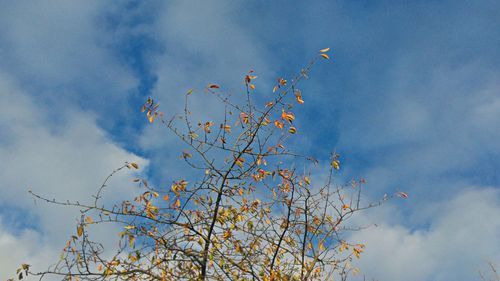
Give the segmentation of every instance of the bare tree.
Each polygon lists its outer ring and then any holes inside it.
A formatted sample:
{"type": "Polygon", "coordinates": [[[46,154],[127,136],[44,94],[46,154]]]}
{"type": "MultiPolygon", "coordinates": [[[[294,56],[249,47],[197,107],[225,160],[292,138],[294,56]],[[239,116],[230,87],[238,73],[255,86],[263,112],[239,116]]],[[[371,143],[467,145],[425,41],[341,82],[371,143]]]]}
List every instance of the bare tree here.
{"type": "Polygon", "coordinates": [[[65,280],[329,280],[335,275],[345,280],[349,274],[354,274],[359,270],[350,266],[350,261],[362,253],[365,245],[346,241],[346,232],[359,229],[346,223],[356,212],[379,205],[391,196],[385,196],[378,202],[366,203],[361,200],[362,178],[340,186],[333,182],[334,173],[341,168],[339,154],[331,153],[325,181],[321,183],[319,179],[312,179],[310,170],[319,164],[317,160],[294,152],[284,145],[299,131],[294,125],[295,114],[305,102],[297,84],[306,77],[315,63],[329,57],[326,47],[292,79],[279,78],[266,102],[260,103],[256,97],[255,75],[252,70],[244,77],[245,95],[235,98],[225,93],[218,85],[210,84],[204,89],[224,107],[220,121],[205,120],[194,123],[189,104],[192,91],[187,92],[183,114],[166,117],[160,110],[159,104],[151,97],[147,100],[142,109],[151,123],[158,121],[187,146],[181,157],[198,177],[180,178],[168,188],[155,187],[145,179],[134,179],[143,192],[134,199],[107,206],[103,201],[103,192],[112,176],[127,169],[139,169],[136,163],[127,163],[112,172],[97,191],[92,204],[51,200],[37,194],[32,194],[38,199],[54,204],[75,207],[81,209],[81,219],[73,236],[66,243],[60,261],[43,271],[33,271],[26,263],[18,270],[19,280],[28,274],[40,277],[57,276],[65,280]],[[111,252],[101,244],[90,239],[92,228],[102,224],[122,225],[123,231],[119,233],[117,247],[111,252]],[[296,167],[303,164],[303,172],[296,167]]]}

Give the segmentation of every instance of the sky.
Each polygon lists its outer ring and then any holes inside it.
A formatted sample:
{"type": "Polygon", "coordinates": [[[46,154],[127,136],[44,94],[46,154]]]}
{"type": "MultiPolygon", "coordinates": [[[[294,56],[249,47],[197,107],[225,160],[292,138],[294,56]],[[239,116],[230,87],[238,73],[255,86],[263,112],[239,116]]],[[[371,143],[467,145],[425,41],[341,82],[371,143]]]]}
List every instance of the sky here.
{"type": "MultiPolygon", "coordinates": [[[[295,143],[303,152],[324,160],[333,149],[341,155],[342,167],[338,180],[363,177],[367,180],[365,196],[375,199],[401,190],[410,194],[407,200],[393,200],[356,218],[359,222],[378,225],[353,234],[351,238],[368,245],[357,265],[368,279],[391,281],[479,280],[478,270],[486,269],[488,261],[500,264],[500,59],[500,2],[495,0],[462,1],[169,1],[50,1],[1,1],[0,28],[0,280],[5,280],[23,261],[42,267],[55,258],[67,237],[73,233],[78,211],[63,209],[34,200],[28,190],[64,200],[89,198],[107,174],[127,161],[140,163],[141,171],[123,173],[113,179],[112,197],[134,194],[129,179],[145,175],[154,183],[169,183],[185,169],[177,164],[179,154],[175,141],[162,127],[148,124],[139,109],[149,95],[159,100],[163,111],[173,114],[181,109],[185,92],[192,87],[201,97],[203,86],[214,82],[235,93],[242,91],[242,78],[252,68],[258,76],[257,89],[269,95],[276,77],[290,77],[322,48],[330,47],[331,60],[316,65],[309,78],[300,85],[306,105],[297,118],[298,135],[295,143]]],[[[221,109],[201,99],[192,101],[193,111],[212,116],[221,109]]]]}

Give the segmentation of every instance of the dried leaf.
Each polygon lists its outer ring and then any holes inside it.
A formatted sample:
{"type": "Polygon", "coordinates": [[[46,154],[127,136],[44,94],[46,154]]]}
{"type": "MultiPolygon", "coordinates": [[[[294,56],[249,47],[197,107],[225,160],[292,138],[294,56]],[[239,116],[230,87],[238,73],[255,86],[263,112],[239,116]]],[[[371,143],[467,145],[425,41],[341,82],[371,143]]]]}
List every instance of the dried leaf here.
{"type": "Polygon", "coordinates": [[[81,237],[83,234],[83,228],[81,225],[77,227],[77,233],[78,237],[81,237]]]}

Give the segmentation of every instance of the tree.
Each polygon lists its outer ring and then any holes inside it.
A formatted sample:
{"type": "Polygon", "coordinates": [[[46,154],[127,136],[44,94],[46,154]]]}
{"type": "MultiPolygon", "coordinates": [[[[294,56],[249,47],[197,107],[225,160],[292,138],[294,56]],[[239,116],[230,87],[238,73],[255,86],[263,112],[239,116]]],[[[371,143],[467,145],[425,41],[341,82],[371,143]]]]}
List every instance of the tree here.
{"type": "Polygon", "coordinates": [[[186,145],[181,157],[198,177],[184,178],[180,176],[169,188],[155,187],[145,179],[133,180],[142,191],[136,198],[108,206],[102,200],[103,192],[113,175],[128,169],[140,169],[136,163],[126,163],[111,173],[97,191],[92,204],[50,200],[38,194],[33,194],[36,198],[50,203],[79,208],[81,212],[81,218],[75,233],[66,243],[59,262],[42,272],[32,271],[26,263],[18,270],[19,280],[28,274],[38,276],[42,279],[47,276],[58,276],[65,280],[325,280],[337,275],[345,280],[349,273],[356,273],[358,269],[352,268],[349,262],[363,253],[364,245],[346,241],[345,232],[358,229],[346,223],[356,212],[379,205],[389,196],[377,202],[366,204],[361,200],[361,190],[364,180],[355,180],[340,186],[333,183],[334,173],[340,169],[340,156],[334,152],[330,157],[328,172],[324,183],[312,179],[310,169],[320,165],[316,159],[296,153],[286,147],[285,143],[299,131],[294,125],[295,113],[304,103],[301,91],[297,87],[299,82],[306,77],[317,60],[329,59],[327,47],[291,80],[279,78],[272,91],[272,96],[261,107],[256,96],[255,75],[251,70],[244,78],[245,96],[233,98],[223,92],[219,85],[209,84],[204,90],[224,106],[221,120],[193,122],[188,101],[193,91],[187,92],[183,114],[166,118],[154,98],[148,98],[142,108],[151,124],[157,120],[186,145]],[[119,225],[123,229],[118,236],[118,245],[112,253],[90,238],[91,229],[103,224],[119,225]],[[302,172],[297,168],[299,164],[305,166],[302,172]]]}

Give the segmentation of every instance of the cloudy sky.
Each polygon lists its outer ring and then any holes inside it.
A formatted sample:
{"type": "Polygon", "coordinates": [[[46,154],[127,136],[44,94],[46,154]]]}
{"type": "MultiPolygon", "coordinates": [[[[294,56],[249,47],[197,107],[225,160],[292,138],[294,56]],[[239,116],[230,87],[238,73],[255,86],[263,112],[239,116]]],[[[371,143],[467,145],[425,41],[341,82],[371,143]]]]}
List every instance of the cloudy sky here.
{"type": "MultiPolygon", "coordinates": [[[[407,200],[397,200],[362,216],[358,220],[379,225],[354,234],[352,238],[366,243],[366,253],[359,263],[363,276],[383,281],[479,280],[477,271],[485,268],[488,261],[500,263],[500,4],[498,0],[397,1],[138,1],[52,1],[1,1],[0,20],[0,280],[5,280],[22,261],[43,267],[56,254],[73,231],[78,213],[36,202],[26,192],[32,190],[51,198],[76,199],[88,198],[108,173],[126,161],[137,161],[142,167],[140,172],[158,184],[170,182],[183,169],[171,163],[179,156],[165,130],[147,124],[139,108],[148,95],[157,98],[165,111],[175,113],[182,104],[183,95],[189,88],[200,89],[212,81],[233,92],[241,91],[243,75],[250,69],[256,70],[262,95],[270,94],[275,77],[292,75],[322,48],[331,47],[331,62],[319,64],[301,87],[306,104],[297,124],[301,152],[325,159],[333,149],[342,155],[343,169],[340,178],[363,177],[367,179],[366,196],[375,198],[404,189],[410,196],[407,200]]],[[[112,181],[121,194],[130,194],[130,178],[138,176],[127,171],[112,181]]],[[[217,106],[194,101],[193,107],[207,114],[217,113],[217,106]]]]}

